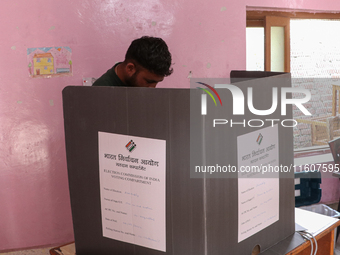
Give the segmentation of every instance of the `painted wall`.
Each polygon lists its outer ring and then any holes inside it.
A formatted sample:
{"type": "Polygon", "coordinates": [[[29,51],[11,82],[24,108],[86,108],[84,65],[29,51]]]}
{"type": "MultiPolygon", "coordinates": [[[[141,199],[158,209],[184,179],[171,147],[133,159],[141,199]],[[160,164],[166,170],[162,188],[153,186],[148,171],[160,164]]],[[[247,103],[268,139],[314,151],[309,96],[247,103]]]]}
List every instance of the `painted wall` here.
{"type": "Polygon", "coordinates": [[[98,77],[108,69],[117,61],[122,61],[126,50],[132,40],[143,35],[159,36],[164,38],[172,52],[175,72],[162,83],[158,87],[189,87],[188,73],[192,70],[192,77],[227,77],[231,69],[245,69],[245,43],[246,5],[255,6],[324,9],[340,10],[340,3],[333,1],[297,1],[277,0],[273,1],[253,0],[218,0],[214,1],[196,0],[143,0],[139,1],[125,0],[35,0],[31,1],[19,0],[1,0],[0,5],[0,31],[2,36],[0,43],[0,203],[0,250],[6,250],[63,243],[73,240],[71,212],[69,203],[63,127],[61,90],[68,85],[81,85],[83,77],[98,77]],[[27,57],[27,48],[56,47],[69,46],[72,51],[72,66],[73,76],[42,78],[33,78],[29,76],[27,57]]]}
{"type": "Polygon", "coordinates": [[[173,55],[175,73],[160,84],[160,87],[189,87],[188,75],[191,70],[196,77],[217,76],[227,76],[231,68],[240,69],[245,65],[244,36],[245,13],[243,4],[237,1],[228,3],[221,1],[171,1],[151,0],[137,1],[115,0],[36,0],[32,1],[18,0],[2,0],[0,4],[0,30],[2,37],[0,44],[0,214],[0,250],[7,250],[64,243],[73,240],[72,222],[68,189],[64,139],[61,90],[68,85],[82,85],[82,77],[99,77],[117,61],[123,60],[127,48],[132,40],[143,35],[162,36],[168,44],[173,55]],[[71,47],[73,76],[42,78],[31,78],[29,73],[27,49],[46,47],[65,47],[71,47]],[[239,13],[230,10],[240,10],[239,13]]]}

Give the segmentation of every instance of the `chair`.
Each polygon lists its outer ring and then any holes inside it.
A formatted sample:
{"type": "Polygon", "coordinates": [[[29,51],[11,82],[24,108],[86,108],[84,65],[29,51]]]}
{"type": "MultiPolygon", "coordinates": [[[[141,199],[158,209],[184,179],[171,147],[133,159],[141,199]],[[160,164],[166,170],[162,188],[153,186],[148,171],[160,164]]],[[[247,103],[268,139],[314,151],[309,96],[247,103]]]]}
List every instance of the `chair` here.
{"type": "Polygon", "coordinates": [[[328,114],[324,116],[312,118],[307,120],[308,119],[295,119],[299,123],[311,124],[311,129],[312,145],[327,145],[327,142],[334,139],[336,137],[340,136],[340,114],[340,106],[337,113],[337,103],[340,99],[340,85],[332,84],[332,114],[328,114]]]}

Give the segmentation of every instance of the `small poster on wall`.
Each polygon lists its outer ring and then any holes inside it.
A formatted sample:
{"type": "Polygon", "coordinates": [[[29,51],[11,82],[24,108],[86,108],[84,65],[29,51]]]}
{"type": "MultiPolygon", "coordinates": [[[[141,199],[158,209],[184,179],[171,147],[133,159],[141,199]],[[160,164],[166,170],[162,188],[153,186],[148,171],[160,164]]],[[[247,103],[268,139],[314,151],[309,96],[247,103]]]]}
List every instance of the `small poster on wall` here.
{"type": "Polygon", "coordinates": [[[42,47],[40,48],[27,48],[27,55],[29,76],[33,78],[40,77],[47,78],[63,76],[68,76],[72,75],[72,61],[71,59],[72,51],[70,47],[42,47]]]}

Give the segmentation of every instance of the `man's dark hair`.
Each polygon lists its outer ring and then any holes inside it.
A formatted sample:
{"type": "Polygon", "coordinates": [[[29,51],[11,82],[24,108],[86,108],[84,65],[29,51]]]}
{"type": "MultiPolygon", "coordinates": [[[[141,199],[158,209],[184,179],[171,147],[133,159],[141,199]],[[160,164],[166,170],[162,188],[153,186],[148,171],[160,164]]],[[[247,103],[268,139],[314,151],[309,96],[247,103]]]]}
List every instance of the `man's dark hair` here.
{"type": "Polygon", "coordinates": [[[164,41],[160,38],[144,36],[140,38],[133,41],[127,51],[125,57],[125,61],[129,61],[134,60],[143,67],[149,71],[158,75],[164,76],[168,76],[174,71],[171,67],[171,60],[172,62],[171,54],[168,49],[168,47],[164,41]]]}

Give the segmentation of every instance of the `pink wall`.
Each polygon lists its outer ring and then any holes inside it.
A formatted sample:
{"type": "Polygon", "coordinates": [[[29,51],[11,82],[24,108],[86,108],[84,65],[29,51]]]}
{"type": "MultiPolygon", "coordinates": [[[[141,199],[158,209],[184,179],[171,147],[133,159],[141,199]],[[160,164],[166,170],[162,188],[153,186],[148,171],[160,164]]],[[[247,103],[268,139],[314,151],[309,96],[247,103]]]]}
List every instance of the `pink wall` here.
{"type": "Polygon", "coordinates": [[[98,77],[108,69],[117,61],[122,61],[126,50],[132,40],[143,35],[162,36],[168,44],[173,55],[175,73],[163,82],[159,87],[189,87],[188,72],[192,71],[194,77],[227,76],[231,68],[239,69],[245,67],[244,36],[245,14],[243,4],[230,1],[229,5],[222,1],[171,1],[151,0],[137,1],[115,0],[58,0],[37,0],[33,1],[17,0],[2,0],[0,4],[0,29],[2,36],[0,44],[0,143],[0,250],[7,250],[63,243],[73,240],[72,223],[68,189],[64,139],[61,90],[68,85],[82,85],[82,77],[98,77]],[[73,76],[48,78],[31,78],[28,71],[27,48],[66,46],[72,48],[73,76]]]}
{"type": "Polygon", "coordinates": [[[151,0],[136,1],[122,0],[36,0],[32,1],[20,0],[1,0],[0,5],[0,30],[2,37],[0,44],[0,184],[0,250],[6,250],[63,243],[73,240],[71,212],[69,203],[63,127],[61,90],[68,85],[81,85],[83,77],[98,77],[116,62],[123,60],[124,54],[132,39],[145,35],[159,36],[164,38],[172,52],[175,72],[162,83],[158,87],[189,87],[188,75],[191,70],[194,77],[227,77],[231,69],[245,69],[245,16],[246,6],[287,7],[310,9],[340,9],[340,4],[336,1],[298,1],[223,0],[210,1],[176,0],[171,1],[151,0]],[[50,78],[30,78],[27,66],[27,48],[65,46],[72,48],[73,76],[50,78]]]}

